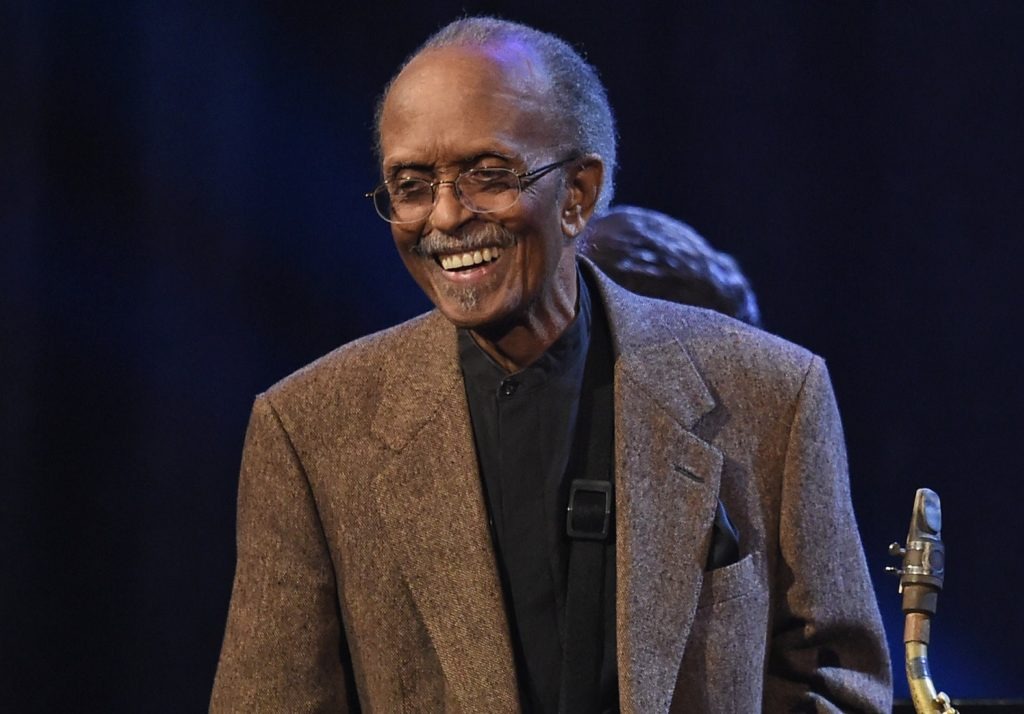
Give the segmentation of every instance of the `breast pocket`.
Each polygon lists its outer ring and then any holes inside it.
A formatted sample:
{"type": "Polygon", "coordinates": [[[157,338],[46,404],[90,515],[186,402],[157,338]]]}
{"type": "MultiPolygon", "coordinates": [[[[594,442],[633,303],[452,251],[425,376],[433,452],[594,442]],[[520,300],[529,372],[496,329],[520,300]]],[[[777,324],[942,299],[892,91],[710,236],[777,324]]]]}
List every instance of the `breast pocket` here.
{"type": "Polygon", "coordinates": [[[732,599],[741,598],[765,584],[761,572],[762,554],[758,552],[749,554],[736,562],[726,566],[705,572],[702,587],[697,606],[698,610],[718,604],[722,604],[732,599]]]}

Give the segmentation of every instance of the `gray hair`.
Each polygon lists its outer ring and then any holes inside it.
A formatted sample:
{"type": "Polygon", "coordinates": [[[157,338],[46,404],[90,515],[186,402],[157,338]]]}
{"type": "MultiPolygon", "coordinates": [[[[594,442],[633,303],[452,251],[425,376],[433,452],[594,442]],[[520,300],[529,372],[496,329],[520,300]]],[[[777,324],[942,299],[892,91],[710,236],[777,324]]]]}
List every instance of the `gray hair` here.
{"type": "Polygon", "coordinates": [[[375,117],[375,149],[381,158],[380,127],[384,101],[401,71],[416,57],[424,51],[449,47],[479,47],[502,42],[516,41],[533,50],[540,57],[550,77],[549,108],[554,124],[564,131],[569,143],[568,148],[581,154],[598,154],[604,163],[604,174],[596,208],[596,214],[604,213],[611,201],[614,193],[614,178],[616,166],[616,134],[614,117],[604,88],[595,69],[563,39],[522,24],[491,17],[482,16],[459,19],[445,26],[429,38],[408,58],[386,86],[378,102],[375,117]]]}

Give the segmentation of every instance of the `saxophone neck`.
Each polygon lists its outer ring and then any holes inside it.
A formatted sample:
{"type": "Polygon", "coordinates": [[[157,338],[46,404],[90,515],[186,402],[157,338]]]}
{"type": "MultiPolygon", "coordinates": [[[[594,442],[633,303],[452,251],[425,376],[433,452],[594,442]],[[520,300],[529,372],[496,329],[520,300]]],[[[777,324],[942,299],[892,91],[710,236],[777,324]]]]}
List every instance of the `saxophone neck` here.
{"type": "Polygon", "coordinates": [[[904,638],[906,674],[913,704],[917,714],[957,714],[946,694],[937,691],[932,681],[928,659],[931,619],[936,611],[938,594],[943,586],[945,570],[945,549],[941,537],[941,509],[938,495],[929,489],[918,489],[905,548],[895,542],[890,548],[890,554],[902,558],[901,567],[890,569],[901,577],[899,588],[903,598],[902,607],[905,614],[904,638]]]}

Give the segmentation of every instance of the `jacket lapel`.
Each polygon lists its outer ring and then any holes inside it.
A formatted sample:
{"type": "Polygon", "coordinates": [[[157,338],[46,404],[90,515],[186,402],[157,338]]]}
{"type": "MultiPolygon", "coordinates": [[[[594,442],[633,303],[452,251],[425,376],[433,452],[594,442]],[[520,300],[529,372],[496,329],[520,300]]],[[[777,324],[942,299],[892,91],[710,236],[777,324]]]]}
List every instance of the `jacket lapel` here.
{"type": "Polygon", "coordinates": [[[435,312],[410,342],[406,364],[389,371],[394,381],[387,383],[371,430],[390,447],[390,456],[371,484],[381,521],[432,642],[449,685],[464,711],[519,711],[512,649],[479,476],[470,420],[458,365],[455,330],[435,312]],[[413,373],[427,377],[409,379],[413,373]]]}
{"type": "Polygon", "coordinates": [[[643,312],[632,295],[597,276],[609,318],[617,354],[615,377],[617,637],[620,696],[623,712],[656,713],[668,711],[700,591],[713,518],[718,498],[722,454],[691,431],[698,420],[715,406],[714,399],[686,351],[666,325],[627,318],[643,312]]]}

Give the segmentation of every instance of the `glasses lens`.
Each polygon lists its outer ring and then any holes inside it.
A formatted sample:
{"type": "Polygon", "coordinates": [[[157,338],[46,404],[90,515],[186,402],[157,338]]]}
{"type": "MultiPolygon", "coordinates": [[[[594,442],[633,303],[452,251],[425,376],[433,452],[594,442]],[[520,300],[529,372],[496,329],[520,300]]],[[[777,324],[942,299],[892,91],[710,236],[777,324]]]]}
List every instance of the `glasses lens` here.
{"type": "Polygon", "coordinates": [[[391,181],[378,187],[374,192],[374,201],[375,207],[380,216],[389,222],[402,223],[418,221],[426,216],[431,210],[433,203],[433,195],[430,183],[424,180],[408,178],[391,181]]]}
{"type": "Polygon", "coordinates": [[[513,170],[502,168],[482,168],[468,170],[457,177],[456,184],[463,203],[471,210],[477,212],[495,212],[504,210],[515,204],[521,191],[519,177],[513,170]]]}

